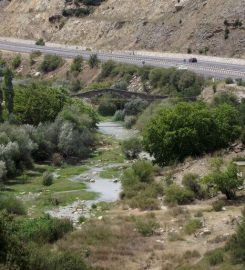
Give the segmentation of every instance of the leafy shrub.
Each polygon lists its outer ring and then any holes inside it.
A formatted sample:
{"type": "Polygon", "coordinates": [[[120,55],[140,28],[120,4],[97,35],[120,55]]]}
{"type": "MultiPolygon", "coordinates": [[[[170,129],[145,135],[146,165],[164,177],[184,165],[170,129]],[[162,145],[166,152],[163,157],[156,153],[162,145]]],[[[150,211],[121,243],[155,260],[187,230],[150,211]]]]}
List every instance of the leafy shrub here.
{"type": "Polygon", "coordinates": [[[163,195],[163,188],[160,184],[153,182],[153,171],[154,169],[152,164],[148,161],[141,160],[143,161],[138,161],[133,164],[131,168],[129,168],[124,171],[122,179],[123,193],[122,199],[126,199],[132,208],[139,208],[142,210],[150,210],[159,208],[159,202],[156,197],[163,195]]]}
{"type": "Polygon", "coordinates": [[[136,221],[136,228],[137,230],[142,236],[147,237],[152,236],[157,228],[161,227],[160,226],[155,220],[148,218],[137,218],[136,221]]]}
{"type": "Polygon", "coordinates": [[[21,62],[21,55],[18,54],[13,60],[12,62],[12,66],[15,70],[16,69],[20,66],[21,62]]]}
{"type": "Polygon", "coordinates": [[[68,9],[65,9],[62,11],[62,15],[65,17],[81,17],[88,16],[90,13],[90,9],[86,8],[72,8],[68,9]]]}
{"type": "Polygon", "coordinates": [[[63,60],[60,56],[54,55],[46,55],[45,54],[44,59],[40,66],[40,70],[45,73],[47,73],[55,70],[63,65],[63,60]]]}
{"type": "Polygon", "coordinates": [[[26,214],[26,211],[24,206],[21,200],[17,199],[13,196],[8,195],[0,193],[0,210],[6,210],[9,214],[24,215],[26,214]]]}
{"type": "Polygon", "coordinates": [[[222,93],[218,93],[214,96],[213,105],[216,106],[223,104],[229,104],[229,105],[237,107],[239,105],[239,101],[237,96],[229,92],[220,92],[222,93]]]}
{"type": "Polygon", "coordinates": [[[54,153],[52,156],[52,164],[57,167],[63,166],[62,165],[64,161],[64,159],[62,155],[58,153],[54,153]]]}
{"type": "Polygon", "coordinates": [[[140,113],[148,106],[148,102],[140,99],[132,99],[132,100],[126,103],[124,107],[124,111],[126,115],[136,115],[140,113]]]}
{"type": "Polygon", "coordinates": [[[73,230],[73,226],[71,221],[65,219],[61,219],[51,218],[47,216],[44,216],[46,217],[31,219],[27,219],[20,221],[19,226],[20,226],[20,230],[23,238],[28,241],[29,240],[34,241],[38,243],[47,243],[47,242],[51,243],[56,241],[61,238],[67,233],[73,230]]]}
{"type": "Polygon", "coordinates": [[[126,116],[124,122],[125,120],[125,126],[127,129],[131,129],[133,126],[134,125],[135,125],[137,118],[134,116],[126,116]]]}
{"type": "Polygon", "coordinates": [[[202,188],[199,182],[200,180],[198,175],[196,174],[191,173],[184,175],[182,182],[183,186],[184,186],[189,189],[194,193],[195,197],[199,198],[203,198],[204,196],[204,191],[203,193],[202,188]]]}
{"type": "Polygon", "coordinates": [[[45,46],[45,42],[43,38],[41,38],[37,40],[35,44],[41,46],[45,46]]]}
{"type": "Polygon", "coordinates": [[[222,210],[225,205],[224,201],[220,200],[218,201],[216,201],[212,204],[213,210],[217,212],[222,211],[222,210]]]}
{"type": "Polygon", "coordinates": [[[0,142],[1,140],[0,149],[0,158],[2,169],[3,176],[8,176],[6,177],[14,176],[19,174],[26,168],[31,168],[33,164],[32,155],[33,151],[37,148],[36,144],[32,141],[28,133],[24,128],[24,127],[12,125],[5,123],[0,126],[0,142]]]}
{"type": "Polygon", "coordinates": [[[117,110],[114,115],[113,120],[116,121],[124,121],[125,115],[124,111],[122,110],[117,110]]]}
{"type": "Polygon", "coordinates": [[[91,55],[90,55],[88,63],[89,63],[90,68],[92,68],[92,69],[96,67],[98,67],[99,61],[97,54],[93,54],[91,55]]]}
{"type": "Polygon", "coordinates": [[[79,223],[83,223],[87,220],[85,216],[83,216],[83,215],[79,217],[79,223]]]}
{"type": "Polygon", "coordinates": [[[142,144],[140,139],[136,137],[134,137],[127,140],[124,140],[122,143],[122,149],[124,153],[128,159],[132,159],[137,158],[137,157],[142,150],[142,144]]]}
{"type": "Polygon", "coordinates": [[[52,173],[46,172],[43,174],[42,180],[42,184],[45,186],[51,186],[53,183],[54,178],[52,173]]]}
{"type": "Polygon", "coordinates": [[[81,56],[77,56],[79,57],[76,57],[73,61],[71,65],[71,72],[81,72],[82,68],[82,66],[83,58],[81,56]]]}
{"type": "Polygon", "coordinates": [[[146,211],[159,210],[159,203],[158,199],[146,196],[143,192],[143,194],[137,195],[131,199],[130,200],[128,203],[131,208],[137,208],[143,211],[146,211]]]}
{"type": "Polygon", "coordinates": [[[191,220],[186,224],[184,229],[185,233],[191,235],[189,234],[194,234],[198,229],[202,228],[202,222],[198,219],[193,219],[191,220]]]}
{"type": "Polygon", "coordinates": [[[234,82],[232,78],[226,78],[225,83],[228,84],[233,84],[234,82]]]}
{"type": "Polygon", "coordinates": [[[113,87],[114,88],[120,90],[127,90],[128,84],[126,81],[118,81],[120,82],[116,82],[113,87]]]}
{"type": "Polygon", "coordinates": [[[243,185],[243,179],[238,177],[238,173],[237,166],[231,162],[224,172],[220,169],[222,164],[218,164],[218,166],[214,167],[212,172],[203,179],[203,182],[207,184],[205,185],[211,186],[218,191],[220,191],[225,195],[226,195],[227,199],[234,199],[236,196],[236,192],[239,187],[243,185]]]}
{"type": "Polygon", "coordinates": [[[173,184],[166,188],[165,193],[165,200],[167,203],[174,204],[186,204],[191,202],[194,200],[194,196],[193,192],[188,189],[187,189],[176,184],[173,184]]]}
{"type": "Polygon", "coordinates": [[[224,259],[224,254],[223,250],[218,249],[210,252],[208,252],[207,257],[208,261],[210,266],[215,266],[222,263],[224,259]]]}

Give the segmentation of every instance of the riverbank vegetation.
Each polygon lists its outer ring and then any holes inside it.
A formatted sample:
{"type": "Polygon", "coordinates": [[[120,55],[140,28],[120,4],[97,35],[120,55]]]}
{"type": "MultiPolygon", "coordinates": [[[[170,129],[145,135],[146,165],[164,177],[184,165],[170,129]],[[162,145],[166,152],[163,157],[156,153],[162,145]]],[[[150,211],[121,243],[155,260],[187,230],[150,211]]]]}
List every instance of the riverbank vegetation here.
{"type": "Polygon", "coordinates": [[[164,269],[206,269],[212,267],[216,269],[242,269],[244,250],[243,243],[244,217],[240,217],[244,197],[243,178],[234,160],[243,160],[245,155],[240,140],[244,143],[244,104],[231,94],[217,93],[212,101],[207,103],[198,96],[207,83],[203,78],[186,70],[166,69],[119,64],[111,61],[101,64],[94,55],[88,64],[80,57],[69,63],[58,58],[43,57],[38,53],[31,55],[32,65],[47,81],[36,79],[27,80],[16,73],[24,61],[18,57],[19,66],[13,63],[15,74],[3,67],[2,99],[0,133],[0,269],[56,269],[60,270],[77,269],[118,269],[119,264],[126,269],[152,269],[160,265],[164,269]],[[98,89],[108,87],[134,91],[135,80],[141,86],[139,91],[171,96],[168,100],[153,102],[136,98],[131,99],[110,95],[95,98],[90,101],[92,105],[69,96],[71,91],[98,89]],[[116,188],[122,186],[119,200],[114,204],[95,201],[99,194],[87,189],[87,184],[96,183],[99,178],[114,182],[116,188]],[[138,129],[132,137],[119,141],[112,137],[97,134],[97,125],[100,120],[117,122],[116,128],[121,129],[123,125],[128,128],[138,129]],[[53,218],[43,213],[57,212],[67,206],[69,214],[77,215],[77,222],[53,218]],[[79,212],[88,200],[93,201],[88,215],[79,212]],[[61,81],[54,78],[57,71],[66,79],[61,81]],[[87,84],[81,80],[87,71],[87,84]],[[85,179],[81,184],[79,176],[85,179]],[[72,207],[74,202],[82,203],[72,207]]]}

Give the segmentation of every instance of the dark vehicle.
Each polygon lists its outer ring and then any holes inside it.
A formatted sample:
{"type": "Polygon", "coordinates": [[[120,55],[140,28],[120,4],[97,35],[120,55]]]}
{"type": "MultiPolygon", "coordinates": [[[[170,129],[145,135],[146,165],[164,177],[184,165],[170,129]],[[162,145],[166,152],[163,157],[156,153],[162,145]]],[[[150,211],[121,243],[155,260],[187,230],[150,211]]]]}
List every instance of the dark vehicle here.
{"type": "Polygon", "coordinates": [[[189,61],[191,63],[197,63],[197,58],[190,58],[189,61]]]}

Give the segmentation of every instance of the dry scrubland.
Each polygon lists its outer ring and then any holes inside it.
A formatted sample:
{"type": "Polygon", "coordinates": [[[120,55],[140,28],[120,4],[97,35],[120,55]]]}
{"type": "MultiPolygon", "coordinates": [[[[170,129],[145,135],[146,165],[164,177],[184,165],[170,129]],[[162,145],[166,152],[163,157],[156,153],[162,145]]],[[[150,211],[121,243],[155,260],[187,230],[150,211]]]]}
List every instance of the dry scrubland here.
{"type": "Polygon", "coordinates": [[[14,0],[10,2],[4,0],[0,6],[1,12],[0,17],[1,21],[0,30],[0,35],[5,36],[34,39],[42,37],[49,41],[64,43],[79,44],[86,47],[110,49],[143,49],[145,50],[186,52],[189,47],[196,53],[207,50],[209,54],[214,55],[239,56],[244,57],[244,48],[245,28],[244,24],[245,15],[245,3],[241,0],[198,0],[194,1],[190,0],[184,0],[180,1],[180,8],[176,7],[177,1],[169,0],[138,0],[134,1],[128,0],[108,0],[103,2],[89,15],[81,18],[71,17],[69,18],[65,17],[57,19],[50,23],[49,18],[61,14],[64,8],[71,8],[75,6],[67,5],[64,0],[55,0],[51,1],[41,0],[30,1],[18,0],[14,0]],[[225,19],[228,23],[229,37],[225,39],[225,19]],[[234,27],[232,24],[236,19],[244,23],[240,27],[234,27]]]}

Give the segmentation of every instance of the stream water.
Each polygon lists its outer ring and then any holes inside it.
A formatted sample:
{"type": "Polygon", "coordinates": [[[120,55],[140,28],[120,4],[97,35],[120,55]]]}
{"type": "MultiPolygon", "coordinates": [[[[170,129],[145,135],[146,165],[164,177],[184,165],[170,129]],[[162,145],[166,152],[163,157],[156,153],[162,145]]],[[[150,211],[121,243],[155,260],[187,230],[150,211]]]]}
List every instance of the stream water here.
{"type": "MultiPolygon", "coordinates": [[[[76,175],[69,179],[72,181],[86,183],[87,191],[95,192],[98,196],[95,200],[91,200],[85,201],[78,200],[71,204],[66,206],[57,208],[46,212],[47,213],[54,217],[61,218],[67,218],[71,220],[75,223],[79,222],[79,217],[83,215],[83,216],[87,217],[91,215],[91,205],[101,202],[113,202],[118,200],[121,189],[121,185],[120,180],[116,178],[108,179],[100,177],[100,173],[108,169],[118,168],[118,171],[122,169],[124,164],[117,164],[113,163],[103,164],[102,165],[100,161],[96,161],[87,171],[79,175],[76,175]]],[[[121,125],[117,123],[109,122],[102,122],[98,124],[98,129],[102,134],[114,137],[115,139],[120,140],[129,138],[135,135],[137,131],[131,130],[127,130],[121,125]]]]}

